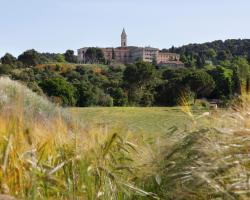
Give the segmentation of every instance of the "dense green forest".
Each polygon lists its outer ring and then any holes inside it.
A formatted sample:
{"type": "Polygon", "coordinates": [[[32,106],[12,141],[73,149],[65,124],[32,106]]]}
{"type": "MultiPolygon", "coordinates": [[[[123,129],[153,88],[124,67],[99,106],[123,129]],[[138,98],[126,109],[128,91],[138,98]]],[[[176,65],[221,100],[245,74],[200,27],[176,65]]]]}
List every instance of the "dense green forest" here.
{"type": "Polygon", "coordinates": [[[221,62],[225,61],[229,61],[236,57],[243,57],[247,59],[249,63],[250,61],[250,39],[239,39],[237,40],[233,39],[229,39],[231,40],[227,40],[223,41],[219,40],[213,42],[209,42],[201,44],[191,44],[187,45],[177,48],[173,47],[170,49],[163,49],[163,51],[171,52],[181,54],[181,59],[184,63],[186,67],[199,68],[201,68],[208,64],[214,63],[213,64],[217,65],[221,64],[221,62]]]}
{"type": "Polygon", "coordinates": [[[170,106],[177,105],[183,97],[193,103],[197,99],[220,99],[222,104],[226,104],[232,99],[242,93],[243,89],[249,90],[250,50],[250,40],[227,40],[225,41],[215,41],[210,43],[198,44],[191,44],[177,48],[163,49],[165,51],[179,53],[186,68],[182,69],[175,69],[164,66],[160,67],[152,63],[148,63],[139,61],[137,63],[125,65],[113,65],[106,62],[102,54],[98,48],[91,48],[88,53],[89,63],[84,65],[77,64],[77,60],[73,50],[68,50],[63,54],[41,53],[34,50],[28,50],[21,54],[17,58],[8,53],[1,58],[0,74],[10,76],[13,80],[18,80],[24,83],[33,90],[42,95],[47,95],[51,100],[64,106],[170,106]],[[94,61],[99,64],[94,64],[94,61]]]}

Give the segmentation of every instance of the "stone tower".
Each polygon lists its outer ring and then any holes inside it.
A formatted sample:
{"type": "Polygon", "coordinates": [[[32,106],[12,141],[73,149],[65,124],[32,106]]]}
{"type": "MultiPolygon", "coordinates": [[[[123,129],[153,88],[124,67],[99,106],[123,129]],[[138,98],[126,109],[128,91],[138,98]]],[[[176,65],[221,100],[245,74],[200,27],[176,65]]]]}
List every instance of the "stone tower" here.
{"type": "Polygon", "coordinates": [[[121,36],[121,47],[127,47],[127,35],[124,28],[123,29],[121,36]]]}

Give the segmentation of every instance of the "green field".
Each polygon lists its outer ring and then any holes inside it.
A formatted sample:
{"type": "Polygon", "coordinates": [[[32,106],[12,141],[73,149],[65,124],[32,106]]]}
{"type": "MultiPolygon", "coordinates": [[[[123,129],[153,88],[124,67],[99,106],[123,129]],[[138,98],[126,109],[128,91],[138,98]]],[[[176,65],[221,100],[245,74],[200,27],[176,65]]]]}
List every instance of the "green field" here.
{"type": "Polygon", "coordinates": [[[1,78],[0,87],[11,101],[2,101],[0,116],[0,173],[0,188],[9,195],[28,200],[39,199],[60,199],[107,200],[111,199],[124,200],[157,200],[161,199],[190,200],[219,200],[244,200],[249,199],[249,178],[250,166],[249,155],[250,137],[249,96],[242,98],[241,104],[232,108],[207,110],[199,104],[188,106],[187,102],[183,101],[183,107],[110,107],[66,108],[56,107],[48,101],[29,90],[24,86],[7,78],[1,78]],[[168,129],[174,126],[179,129],[168,129]]]}
{"type": "MultiPolygon", "coordinates": [[[[106,125],[112,129],[117,128],[137,133],[139,132],[144,133],[156,134],[160,133],[160,134],[168,132],[168,129],[174,126],[183,129],[190,124],[191,118],[178,107],[142,107],[115,107],[111,108],[95,107],[88,107],[86,108],[74,108],[70,109],[71,113],[80,119],[82,124],[86,126],[106,125]]],[[[202,112],[200,111],[196,111],[195,114],[202,112]]]]}

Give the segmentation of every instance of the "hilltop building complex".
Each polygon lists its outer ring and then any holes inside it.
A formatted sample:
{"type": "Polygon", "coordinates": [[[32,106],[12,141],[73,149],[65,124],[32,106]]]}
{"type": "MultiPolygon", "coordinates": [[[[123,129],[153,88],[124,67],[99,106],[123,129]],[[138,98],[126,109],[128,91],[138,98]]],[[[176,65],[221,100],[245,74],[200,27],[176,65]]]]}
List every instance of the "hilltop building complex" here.
{"type": "MultiPolygon", "coordinates": [[[[184,67],[184,65],[180,60],[180,56],[179,54],[164,52],[160,51],[158,48],[146,47],[127,46],[127,35],[125,31],[125,29],[123,29],[121,36],[121,46],[116,48],[109,47],[105,48],[100,48],[102,51],[105,59],[110,62],[113,63],[121,63],[125,64],[129,63],[133,63],[139,60],[142,60],[148,62],[155,62],[159,65],[167,65],[173,67],[184,67]]],[[[78,62],[81,63],[86,63],[87,61],[86,57],[86,53],[89,48],[90,47],[86,47],[84,48],[78,49],[77,54],[78,52],[78,62]]]]}

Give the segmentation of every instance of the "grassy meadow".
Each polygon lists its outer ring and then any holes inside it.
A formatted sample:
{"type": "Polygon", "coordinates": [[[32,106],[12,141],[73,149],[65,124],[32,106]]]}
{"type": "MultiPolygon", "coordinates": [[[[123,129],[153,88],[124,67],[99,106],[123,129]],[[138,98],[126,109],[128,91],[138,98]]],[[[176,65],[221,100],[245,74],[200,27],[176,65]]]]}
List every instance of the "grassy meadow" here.
{"type": "Polygon", "coordinates": [[[164,107],[160,108],[80,108],[63,109],[52,104],[45,99],[32,92],[22,85],[7,78],[0,78],[0,193],[20,199],[31,200],[37,199],[110,200],[142,200],[146,199],[187,200],[232,200],[246,200],[250,198],[249,180],[250,164],[249,154],[250,140],[250,113],[248,99],[242,99],[240,104],[227,109],[210,111],[190,107],[184,98],[181,107],[168,108],[164,107]]]}
{"type": "MultiPolygon", "coordinates": [[[[182,111],[181,107],[119,107],[88,107],[84,108],[72,108],[68,110],[72,115],[76,117],[87,127],[105,126],[109,129],[120,129],[124,131],[129,131],[135,133],[140,133],[160,135],[168,132],[171,127],[175,126],[184,129],[191,123],[192,123],[192,119],[188,115],[182,111]]],[[[195,114],[197,115],[203,111],[200,110],[195,110],[195,114]]]]}

